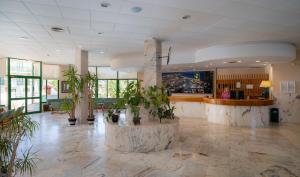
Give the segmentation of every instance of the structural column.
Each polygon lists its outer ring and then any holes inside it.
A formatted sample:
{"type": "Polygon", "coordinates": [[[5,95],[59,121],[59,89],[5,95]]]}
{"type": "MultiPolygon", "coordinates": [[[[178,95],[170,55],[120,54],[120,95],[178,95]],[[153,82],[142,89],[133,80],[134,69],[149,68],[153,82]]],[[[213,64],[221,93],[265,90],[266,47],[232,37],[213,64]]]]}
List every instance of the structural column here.
{"type": "Polygon", "coordinates": [[[162,62],[160,57],[161,57],[162,48],[161,43],[162,42],[154,38],[147,40],[145,40],[144,45],[144,59],[145,63],[144,74],[144,87],[146,88],[154,85],[161,86],[161,68],[162,62]]]}
{"type": "MultiPolygon", "coordinates": [[[[85,84],[83,92],[80,96],[80,102],[77,106],[76,113],[76,118],[77,118],[79,123],[83,124],[87,123],[88,113],[88,94],[87,87],[85,84]]],[[[88,73],[88,51],[86,51],[78,48],[76,49],[75,60],[75,64],[79,75],[83,76],[88,73]]]]}

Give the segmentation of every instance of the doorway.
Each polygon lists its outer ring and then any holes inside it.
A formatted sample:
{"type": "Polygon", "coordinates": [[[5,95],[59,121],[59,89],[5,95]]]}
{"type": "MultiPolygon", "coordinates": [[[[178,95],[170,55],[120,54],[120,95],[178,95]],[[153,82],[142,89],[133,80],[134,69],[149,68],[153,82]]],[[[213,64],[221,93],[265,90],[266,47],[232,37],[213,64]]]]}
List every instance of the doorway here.
{"type": "Polygon", "coordinates": [[[19,107],[24,106],[25,107],[24,112],[27,113],[36,113],[41,112],[41,79],[40,77],[28,76],[11,76],[8,78],[9,86],[9,109],[15,109],[19,107]]]}

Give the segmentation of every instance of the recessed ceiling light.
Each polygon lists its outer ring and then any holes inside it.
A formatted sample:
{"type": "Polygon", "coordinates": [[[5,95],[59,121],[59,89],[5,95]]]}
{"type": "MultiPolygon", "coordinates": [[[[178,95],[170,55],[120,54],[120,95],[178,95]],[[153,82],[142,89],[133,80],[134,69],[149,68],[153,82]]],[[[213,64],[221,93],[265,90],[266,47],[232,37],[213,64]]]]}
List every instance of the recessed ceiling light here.
{"type": "Polygon", "coordinates": [[[258,60],[257,59],[256,63],[260,63],[262,61],[258,60]]]}
{"type": "Polygon", "coordinates": [[[236,62],[240,63],[243,61],[239,60],[236,62]]]}
{"type": "Polygon", "coordinates": [[[142,8],[138,6],[135,6],[131,8],[131,11],[135,13],[138,13],[142,11],[142,8]]]}
{"type": "Polygon", "coordinates": [[[191,17],[191,15],[185,15],[181,18],[185,20],[187,19],[190,19],[191,17]]]}
{"type": "Polygon", "coordinates": [[[225,62],[222,63],[229,63],[225,61],[225,62]]]}
{"type": "Polygon", "coordinates": [[[212,66],[214,64],[211,63],[208,65],[212,66]]]}
{"type": "Polygon", "coordinates": [[[106,8],[111,6],[112,5],[108,2],[102,2],[101,5],[101,7],[106,8]]]}
{"type": "Polygon", "coordinates": [[[63,32],[65,30],[61,27],[60,27],[54,26],[56,27],[51,27],[51,30],[55,32],[63,32]]]}

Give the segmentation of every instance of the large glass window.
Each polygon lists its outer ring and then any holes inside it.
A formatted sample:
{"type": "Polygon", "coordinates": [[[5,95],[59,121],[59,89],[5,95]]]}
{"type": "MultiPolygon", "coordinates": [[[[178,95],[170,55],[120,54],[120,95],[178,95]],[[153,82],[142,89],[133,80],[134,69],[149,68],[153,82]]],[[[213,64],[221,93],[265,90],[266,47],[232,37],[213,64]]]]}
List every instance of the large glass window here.
{"type": "Polygon", "coordinates": [[[8,100],[8,86],[7,77],[0,77],[0,106],[7,106],[8,100]]]}
{"type": "Polygon", "coordinates": [[[28,76],[40,76],[40,62],[29,61],[25,60],[17,59],[10,59],[10,75],[28,76]]]}
{"type": "Polygon", "coordinates": [[[117,71],[112,70],[110,67],[98,67],[97,70],[97,77],[100,79],[117,79],[117,71]]]}
{"type": "Polygon", "coordinates": [[[117,96],[117,80],[108,80],[107,84],[108,82],[108,96],[106,97],[111,98],[116,98],[117,96]]]}
{"type": "Polygon", "coordinates": [[[45,102],[50,99],[58,99],[59,97],[59,80],[43,80],[42,93],[42,102],[45,102]]]}
{"type": "Polygon", "coordinates": [[[11,98],[25,98],[25,78],[11,78],[11,98]]]}
{"type": "Polygon", "coordinates": [[[107,80],[98,80],[98,97],[101,98],[107,98],[107,80]]]}

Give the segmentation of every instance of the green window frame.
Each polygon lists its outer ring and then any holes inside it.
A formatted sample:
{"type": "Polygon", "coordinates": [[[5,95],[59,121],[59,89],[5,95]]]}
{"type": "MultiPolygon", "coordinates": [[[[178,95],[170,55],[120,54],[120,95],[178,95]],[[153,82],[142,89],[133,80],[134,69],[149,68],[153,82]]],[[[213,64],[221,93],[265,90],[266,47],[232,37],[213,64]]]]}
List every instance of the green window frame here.
{"type": "Polygon", "coordinates": [[[97,81],[95,91],[96,94],[95,95],[96,98],[118,98],[122,97],[121,94],[120,82],[123,81],[127,81],[126,84],[126,85],[131,81],[137,81],[138,79],[136,74],[136,78],[130,78],[122,79],[124,78],[119,78],[119,72],[116,71],[117,75],[118,76],[114,79],[108,79],[104,78],[104,79],[98,77],[98,70],[102,67],[94,66],[89,66],[89,68],[96,67],[96,73],[95,73],[97,76],[97,81]],[[115,91],[115,95],[114,97],[110,97],[109,91],[110,92],[112,88],[109,86],[109,82],[116,82],[114,83],[115,85],[114,87],[115,91]],[[104,94],[101,95],[99,91],[104,89],[104,94]],[[104,87],[105,88],[100,88],[100,84],[103,83],[104,87]]]}

